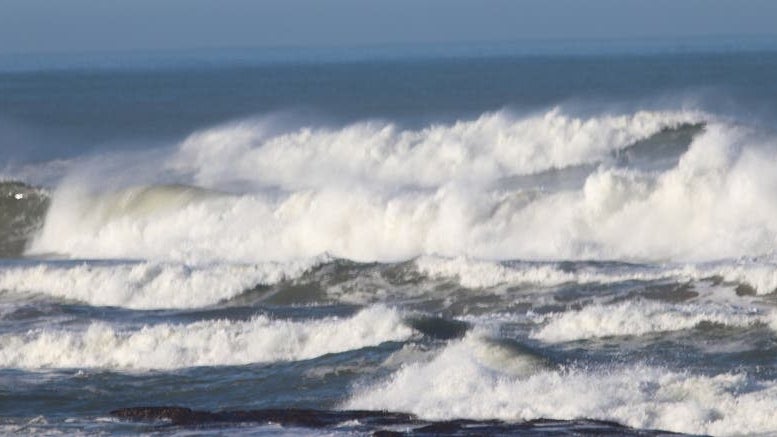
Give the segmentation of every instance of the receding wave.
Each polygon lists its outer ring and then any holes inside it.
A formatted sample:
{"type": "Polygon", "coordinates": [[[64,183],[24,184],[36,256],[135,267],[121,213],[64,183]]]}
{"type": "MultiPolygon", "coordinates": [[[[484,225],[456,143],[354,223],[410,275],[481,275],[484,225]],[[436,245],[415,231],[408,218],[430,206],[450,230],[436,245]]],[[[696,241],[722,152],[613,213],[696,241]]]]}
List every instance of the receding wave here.
{"type": "Polygon", "coordinates": [[[147,325],[139,329],[122,329],[103,323],[94,323],[81,331],[73,331],[50,329],[0,336],[0,367],[33,369],[46,368],[93,368],[146,370],[157,369],[170,369],[199,366],[238,365],[257,363],[300,360],[377,345],[384,342],[405,340],[413,334],[413,330],[404,324],[398,311],[382,306],[375,306],[363,310],[351,317],[301,321],[279,320],[260,315],[246,321],[215,320],[182,325],[176,324],[147,325]]]}

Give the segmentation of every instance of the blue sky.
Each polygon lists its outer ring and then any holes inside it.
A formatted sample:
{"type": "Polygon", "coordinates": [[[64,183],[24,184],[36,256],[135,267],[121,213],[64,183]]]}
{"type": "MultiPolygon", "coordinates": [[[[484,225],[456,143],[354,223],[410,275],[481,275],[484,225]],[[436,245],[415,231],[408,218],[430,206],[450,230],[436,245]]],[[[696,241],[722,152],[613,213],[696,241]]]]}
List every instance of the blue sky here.
{"type": "Polygon", "coordinates": [[[777,0],[391,0],[45,0],[0,0],[0,54],[19,53],[186,49],[228,47],[274,47],[278,46],[329,47],[386,44],[440,43],[574,39],[691,38],[724,35],[777,37],[777,0]]]}

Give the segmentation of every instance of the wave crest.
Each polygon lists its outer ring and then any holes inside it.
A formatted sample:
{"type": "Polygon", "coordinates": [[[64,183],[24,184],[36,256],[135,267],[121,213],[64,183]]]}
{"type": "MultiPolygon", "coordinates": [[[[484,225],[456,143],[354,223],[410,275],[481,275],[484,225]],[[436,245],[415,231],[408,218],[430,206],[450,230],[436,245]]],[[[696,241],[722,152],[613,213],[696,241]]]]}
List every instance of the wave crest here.
{"type": "Polygon", "coordinates": [[[196,185],[215,186],[237,182],[266,186],[278,186],[293,190],[335,185],[348,187],[354,183],[380,187],[437,187],[454,180],[490,181],[513,175],[531,174],[547,170],[603,160],[613,153],[666,130],[706,121],[710,116],[699,112],[681,111],[642,111],[626,115],[604,115],[585,118],[572,116],[555,107],[547,112],[521,118],[504,111],[484,114],[474,120],[445,125],[434,125],[418,130],[404,130],[391,123],[361,122],[340,129],[306,128],[278,135],[265,122],[232,124],[192,135],[182,144],[170,163],[172,168],[193,175],[196,185]]]}
{"type": "Polygon", "coordinates": [[[478,338],[469,336],[460,341],[452,342],[430,361],[407,364],[384,381],[359,389],[343,407],[350,409],[367,409],[411,412],[424,419],[445,420],[466,418],[522,421],[541,418],[560,419],[586,418],[613,421],[637,428],[650,428],[695,434],[732,435],[768,433],[777,427],[777,418],[771,413],[777,406],[777,384],[752,383],[746,374],[696,375],[642,365],[583,368],[576,367],[558,368],[529,367],[529,372],[516,374],[497,370],[488,364],[488,360],[500,356],[486,351],[487,357],[482,357],[478,338]]]}
{"type": "Polygon", "coordinates": [[[88,367],[137,370],[170,369],[198,366],[235,365],[308,359],[331,353],[336,353],[377,345],[384,342],[405,340],[413,334],[413,330],[405,325],[397,311],[383,306],[366,308],[351,317],[301,321],[277,320],[261,315],[246,321],[232,321],[226,320],[204,321],[184,325],[170,324],[148,325],[139,329],[124,330],[101,323],[92,323],[82,331],[71,331],[47,329],[22,335],[0,335],[0,364],[4,367],[27,368],[79,368],[88,367]]]}
{"type": "Polygon", "coordinates": [[[193,179],[209,188],[160,185],[99,194],[66,185],[57,190],[42,231],[32,244],[30,253],[59,253],[74,257],[137,258],[198,263],[224,260],[245,263],[311,258],[324,253],[355,261],[397,261],[428,255],[505,260],[600,259],[642,261],[704,261],[772,253],[777,245],[777,210],[772,200],[777,192],[777,161],[773,157],[774,138],[738,125],[708,121],[704,129],[681,124],[698,121],[697,115],[649,113],[575,120],[554,110],[540,117],[507,122],[504,113],[486,115],[475,121],[402,133],[393,127],[359,124],[336,131],[310,130],[265,138],[248,127],[247,139],[222,127],[199,135],[216,139],[203,140],[195,135],[182,145],[170,162],[192,164],[193,179]],[[666,126],[677,126],[692,143],[671,145],[682,152],[670,164],[639,166],[639,161],[650,158],[648,145],[634,146],[633,141],[651,135],[665,135],[666,126]],[[570,180],[558,185],[548,184],[548,175],[528,176],[519,182],[511,175],[582,162],[599,163],[575,172],[555,174],[570,180]],[[211,189],[245,180],[239,194],[219,194],[211,189]],[[633,158],[611,155],[616,149],[633,158]],[[496,124],[495,133],[484,127],[496,124]]]}

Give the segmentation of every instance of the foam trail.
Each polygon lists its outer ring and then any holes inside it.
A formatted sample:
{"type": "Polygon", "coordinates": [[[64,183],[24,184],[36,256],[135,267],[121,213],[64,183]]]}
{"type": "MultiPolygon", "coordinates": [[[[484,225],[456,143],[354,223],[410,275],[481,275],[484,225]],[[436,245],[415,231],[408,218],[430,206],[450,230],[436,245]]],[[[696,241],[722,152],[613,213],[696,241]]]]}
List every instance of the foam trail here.
{"type": "Polygon", "coordinates": [[[36,294],[84,302],[94,306],[113,306],[138,309],[175,308],[193,308],[211,305],[230,299],[258,285],[269,285],[298,277],[315,265],[325,262],[326,258],[284,263],[268,263],[248,265],[224,264],[201,266],[150,262],[130,263],[65,263],[41,263],[34,265],[0,267],[0,290],[24,294],[36,294]]]}
{"type": "Polygon", "coordinates": [[[514,375],[487,364],[472,351],[476,337],[470,336],[460,341],[451,343],[431,361],[406,365],[384,382],[359,389],[343,407],[349,409],[368,409],[412,412],[425,419],[438,420],[465,418],[517,421],[545,418],[570,420],[580,418],[611,420],[636,428],[661,429],[678,432],[718,435],[769,434],[777,432],[777,417],[773,413],[777,405],[777,384],[770,382],[752,383],[745,374],[723,374],[715,376],[703,376],[641,365],[619,367],[550,369],[536,368],[534,373],[514,375]]]}
{"type": "Polygon", "coordinates": [[[514,285],[526,284],[545,287],[551,287],[569,283],[585,284],[592,283],[607,283],[638,280],[642,281],[655,280],[687,276],[690,272],[690,267],[644,268],[633,265],[628,269],[614,267],[602,268],[583,267],[574,270],[564,269],[558,262],[512,262],[506,263],[474,259],[465,257],[447,258],[436,256],[422,256],[413,261],[418,272],[435,279],[456,279],[460,285],[470,288],[487,288],[505,284],[514,285]]]}
{"type": "Polygon", "coordinates": [[[557,342],[613,336],[638,336],[650,333],[691,329],[702,323],[709,323],[737,327],[747,327],[762,323],[769,323],[774,316],[759,314],[756,310],[719,305],[688,304],[682,305],[672,305],[663,303],[637,300],[610,305],[589,305],[579,310],[552,314],[537,318],[537,322],[545,322],[544,326],[532,333],[530,337],[549,342],[557,342]]]}
{"type": "Polygon", "coordinates": [[[124,370],[172,369],[197,366],[239,365],[254,363],[301,360],[380,344],[384,342],[405,340],[413,334],[412,329],[403,324],[400,314],[395,310],[380,306],[366,308],[348,319],[333,317],[320,320],[294,321],[271,319],[265,316],[257,316],[247,321],[204,321],[184,325],[166,324],[144,326],[140,329],[123,330],[104,323],[93,323],[84,331],[47,330],[30,332],[24,335],[0,335],[0,366],[25,369],[90,367],[124,370]]]}
{"type": "Polygon", "coordinates": [[[469,288],[487,288],[505,285],[530,285],[536,287],[553,287],[565,284],[606,284],[631,281],[650,281],[671,280],[682,283],[720,278],[722,282],[734,287],[743,283],[753,288],[756,294],[763,295],[774,292],[777,288],[777,266],[773,256],[754,258],[747,258],[696,264],[681,264],[673,263],[660,265],[614,264],[595,266],[577,264],[572,266],[557,262],[524,262],[512,261],[506,262],[488,261],[464,257],[449,258],[437,256],[423,256],[414,260],[413,265],[418,272],[431,278],[438,279],[456,280],[460,285],[469,288]]]}

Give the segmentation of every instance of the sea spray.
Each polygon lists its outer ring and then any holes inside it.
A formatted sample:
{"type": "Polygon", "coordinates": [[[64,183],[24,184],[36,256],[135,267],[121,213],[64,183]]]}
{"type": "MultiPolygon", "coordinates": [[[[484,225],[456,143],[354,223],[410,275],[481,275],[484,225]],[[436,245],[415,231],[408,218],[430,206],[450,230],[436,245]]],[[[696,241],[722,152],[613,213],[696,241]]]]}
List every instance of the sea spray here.
{"type": "MultiPolygon", "coordinates": [[[[467,256],[483,259],[600,259],[700,261],[769,254],[777,240],[777,213],[769,200],[777,190],[777,163],[767,151],[775,139],[748,128],[724,123],[711,123],[696,136],[674,165],[661,171],[601,164],[582,177],[576,189],[547,190],[544,186],[517,189],[499,181],[512,170],[494,168],[478,176],[488,184],[460,182],[458,171],[434,181],[434,186],[418,186],[417,173],[389,172],[393,177],[384,180],[377,169],[371,182],[365,175],[349,173],[347,161],[325,158],[320,161],[352,186],[347,189],[338,182],[310,181],[311,173],[295,164],[282,173],[298,182],[262,180],[268,174],[255,170],[257,184],[282,183],[282,189],[268,187],[243,194],[227,194],[190,186],[143,186],[110,193],[98,193],[66,185],[57,190],[41,233],[31,244],[29,254],[52,253],[85,258],[142,258],[193,263],[225,261],[246,263],[309,258],[325,254],[358,261],[400,261],[424,255],[467,256]],[[299,188],[313,182],[318,188],[299,188]]],[[[254,150],[261,155],[268,146],[292,159],[319,153],[316,139],[279,146],[265,145],[254,150]]],[[[631,138],[605,146],[605,150],[627,146],[631,138]]],[[[655,123],[643,135],[662,129],[662,123],[655,123]]],[[[239,167],[249,159],[244,157],[231,164],[239,167]]],[[[570,123],[585,131],[586,123],[570,123]]],[[[602,159],[596,152],[589,160],[602,159]]],[[[283,166],[277,159],[267,161],[283,166]]]]}

